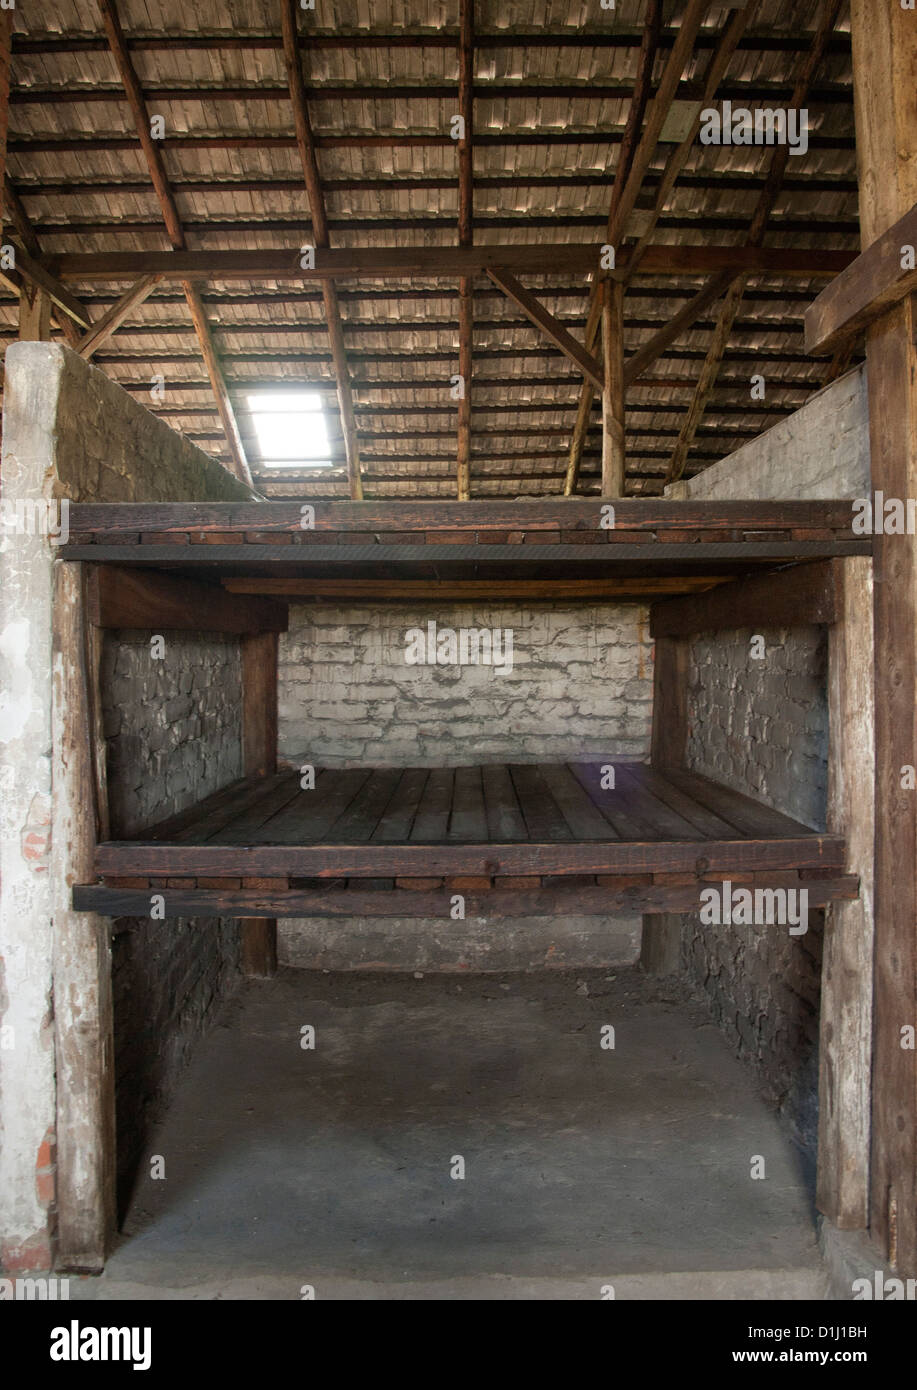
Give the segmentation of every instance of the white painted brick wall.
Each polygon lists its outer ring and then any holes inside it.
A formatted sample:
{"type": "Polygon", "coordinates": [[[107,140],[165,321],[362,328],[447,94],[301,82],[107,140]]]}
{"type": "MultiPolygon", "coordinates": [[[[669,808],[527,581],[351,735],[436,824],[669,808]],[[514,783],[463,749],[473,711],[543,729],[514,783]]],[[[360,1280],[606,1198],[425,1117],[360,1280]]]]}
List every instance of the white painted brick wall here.
{"type": "Polygon", "coordinates": [[[289,631],[280,639],[279,751],[282,757],[325,765],[466,765],[479,762],[559,760],[604,755],[643,759],[648,755],[652,701],[652,652],[646,607],[635,605],[542,605],[534,609],[480,603],[429,607],[292,605],[289,631]],[[409,628],[422,627],[433,617],[439,627],[513,629],[513,670],[503,675],[486,666],[407,666],[405,636],[409,628]]]}

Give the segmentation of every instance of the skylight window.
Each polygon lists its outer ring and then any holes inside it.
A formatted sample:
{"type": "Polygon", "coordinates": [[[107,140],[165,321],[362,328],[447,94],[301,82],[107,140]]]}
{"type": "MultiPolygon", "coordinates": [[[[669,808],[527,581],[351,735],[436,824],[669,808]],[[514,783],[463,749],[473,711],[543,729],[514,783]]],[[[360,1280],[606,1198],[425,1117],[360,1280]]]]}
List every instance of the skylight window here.
{"type": "Polygon", "coordinates": [[[332,466],[331,451],[321,395],[317,392],[261,392],[248,395],[248,403],[260,452],[261,467],[290,470],[327,468],[332,466]]]}

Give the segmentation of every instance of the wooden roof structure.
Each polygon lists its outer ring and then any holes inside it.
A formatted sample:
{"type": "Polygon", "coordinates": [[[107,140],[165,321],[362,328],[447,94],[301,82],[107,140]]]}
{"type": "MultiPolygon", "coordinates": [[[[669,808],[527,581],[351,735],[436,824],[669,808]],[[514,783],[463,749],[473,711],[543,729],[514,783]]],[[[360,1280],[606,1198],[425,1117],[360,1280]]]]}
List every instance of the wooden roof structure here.
{"type": "MultiPolygon", "coordinates": [[[[601,471],[601,400],[563,335],[600,366],[596,286],[601,245],[613,244],[623,296],[626,494],[658,496],[668,478],[694,475],[799,407],[850,358],[806,353],[802,316],[823,287],[858,251],[859,237],[847,0],[802,7],[791,0],[617,0],[616,6],[506,0],[320,0],[309,10],[290,0],[194,0],[64,0],[50,12],[16,8],[13,25],[4,232],[21,262],[73,296],[56,329],[155,413],[273,497],[398,499],[503,498],[599,494],[601,471]],[[261,471],[246,398],[252,389],[307,387],[325,392],[332,421],[334,468],[297,476],[261,471]],[[770,145],[705,145],[696,137],[700,109],[727,101],[750,108],[801,106],[808,110],[808,152],[770,145]],[[316,247],[316,275],[299,265],[304,245],[316,247]],[[458,373],[470,383],[464,401],[452,398],[458,373]],[[764,377],[764,399],[751,399],[750,379],[764,377]]],[[[15,340],[19,309],[9,284],[0,299],[0,335],[15,340]]]]}

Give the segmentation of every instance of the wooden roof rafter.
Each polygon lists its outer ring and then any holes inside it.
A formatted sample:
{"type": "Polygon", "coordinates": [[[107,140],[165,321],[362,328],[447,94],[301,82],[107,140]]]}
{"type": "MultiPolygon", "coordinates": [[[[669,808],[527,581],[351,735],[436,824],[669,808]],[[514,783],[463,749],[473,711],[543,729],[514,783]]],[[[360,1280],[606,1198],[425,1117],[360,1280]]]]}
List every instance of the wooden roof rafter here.
{"type": "MultiPolygon", "coordinates": [[[[281,0],[282,37],[290,100],[292,104],[297,144],[310,211],[315,248],[325,250],[330,247],[329,227],[303,78],[296,5],[295,0],[281,0]]],[[[325,313],[330,341],[347,463],[350,494],[354,500],[362,497],[359,444],[340,309],[334,284],[326,279],[322,286],[325,313]]]]}
{"type": "MultiPolygon", "coordinates": [[[[696,389],[669,465],[666,482],[676,482],[682,476],[695,435],[705,413],[746,287],[747,277],[742,274],[733,281],[726,293],[696,389]]],[[[808,52],[799,64],[790,106],[798,110],[803,106],[811,83],[823,57],[828,38],[835,28],[844,0],[824,0],[821,16],[808,52]]],[[[789,144],[782,144],[774,151],[765,183],[749,226],[746,244],[753,247],[761,246],[769,217],[779,196],[790,152],[789,144]]]]}
{"type": "MultiPolygon", "coordinates": [[[[116,0],[97,0],[111,53],[119,72],[133,117],[137,136],[144,154],[172,247],[178,251],[186,250],[186,239],[160,150],[152,137],[150,119],[142,89],[131,59],[118,14],[116,0]]],[[[251,475],[224,373],[215,349],[204,305],[198,287],[188,280],[183,282],[183,288],[218,408],[234,470],[241,480],[251,483],[251,475]]]]}

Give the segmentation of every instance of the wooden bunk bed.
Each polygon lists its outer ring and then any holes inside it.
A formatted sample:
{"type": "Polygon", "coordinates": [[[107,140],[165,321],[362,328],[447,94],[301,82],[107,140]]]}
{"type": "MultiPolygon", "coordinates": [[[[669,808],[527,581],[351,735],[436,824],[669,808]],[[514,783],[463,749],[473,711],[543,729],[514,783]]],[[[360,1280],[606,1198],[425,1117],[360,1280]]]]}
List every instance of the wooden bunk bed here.
{"type": "MultiPolygon", "coordinates": [[[[495,917],[569,912],[606,915],[690,910],[703,883],[726,881],[807,889],[812,907],[858,895],[858,880],[845,872],[844,839],[815,831],[685,767],[687,638],[692,631],[748,623],[834,622],[834,567],[842,556],[870,554],[871,539],[853,534],[850,502],[662,502],[624,499],[609,502],[574,500],[501,503],[284,503],[73,506],[61,563],[80,563],[86,627],[237,632],[243,645],[243,779],[129,841],[111,838],[104,806],[104,749],[97,749],[95,881],[74,886],[73,907],[112,916],[146,914],[156,893],[161,915],[269,918],[346,915],[431,916],[446,914],[456,892],[465,897],[465,912],[495,917]],[[502,600],[651,601],[656,653],[652,765],[604,760],[587,764],[319,770],[314,787],[302,787],[298,770],[276,767],[276,654],[289,600],[370,597],[376,602],[487,597],[502,600]]],[[[87,692],[87,709],[98,708],[99,692],[87,692]]]]}

